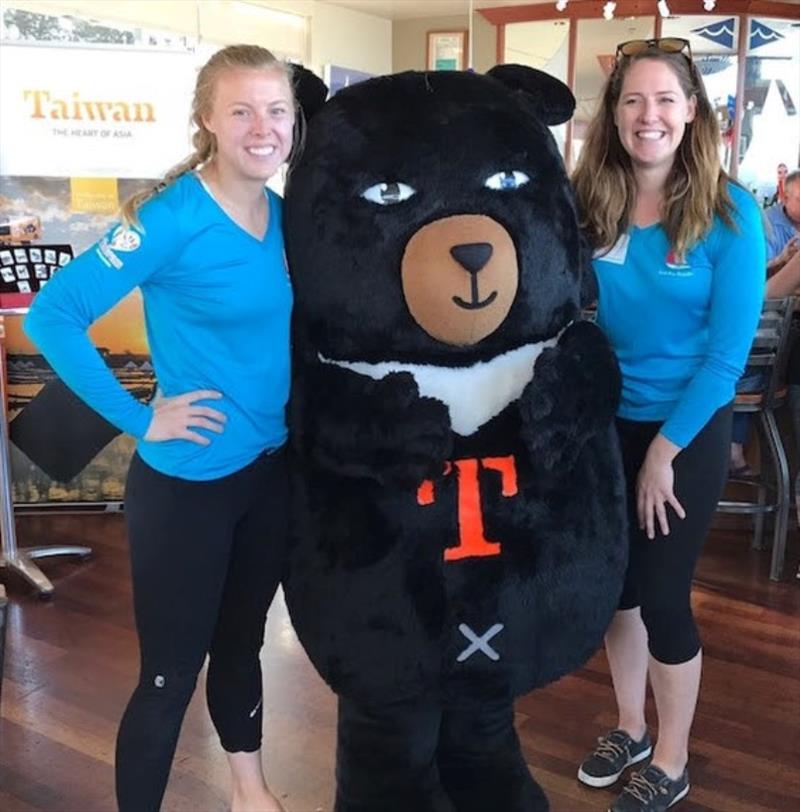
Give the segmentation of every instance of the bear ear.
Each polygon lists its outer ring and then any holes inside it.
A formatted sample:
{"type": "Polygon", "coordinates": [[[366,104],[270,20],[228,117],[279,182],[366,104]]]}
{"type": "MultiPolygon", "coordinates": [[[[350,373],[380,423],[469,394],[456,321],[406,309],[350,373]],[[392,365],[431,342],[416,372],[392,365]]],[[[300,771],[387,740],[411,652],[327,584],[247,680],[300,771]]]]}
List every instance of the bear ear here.
{"type": "Polygon", "coordinates": [[[324,105],[328,95],[328,88],[321,79],[312,72],[301,65],[292,65],[293,84],[295,96],[306,120],[310,120],[324,105]]]}
{"type": "Polygon", "coordinates": [[[513,91],[525,94],[529,98],[542,121],[549,126],[564,123],[572,116],[575,106],[575,99],[572,93],[564,83],[552,76],[536,69],[521,65],[510,64],[496,66],[489,70],[487,75],[500,82],[513,91]]]}

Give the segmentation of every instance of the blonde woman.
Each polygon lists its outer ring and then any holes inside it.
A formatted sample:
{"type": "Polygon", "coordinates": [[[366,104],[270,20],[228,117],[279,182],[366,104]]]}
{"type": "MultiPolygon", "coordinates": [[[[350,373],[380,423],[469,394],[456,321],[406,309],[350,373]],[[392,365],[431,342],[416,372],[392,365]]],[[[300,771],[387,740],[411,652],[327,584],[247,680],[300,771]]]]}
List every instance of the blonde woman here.
{"type": "Polygon", "coordinates": [[[24,327],[61,378],[90,406],[139,441],[128,475],[125,503],[142,671],[118,731],[115,784],[120,812],[154,812],[160,808],[184,714],[207,653],[208,657],[207,704],[232,770],[232,810],[275,812],[283,808],[265,784],[261,763],[262,681],[259,659],[266,614],[281,575],[286,541],[285,406],[289,390],[289,328],[292,297],[284,258],[280,198],[264,186],[290,154],[297,117],[290,69],[262,47],[242,45],[219,50],[199,72],[193,101],[194,153],[152,190],[125,202],[122,223],[58,274],[37,298],[24,327]],[[160,394],[152,406],[139,403],[119,384],[85,334],[89,325],[137,286],[142,290],[148,338],[160,394]]]}
{"type": "Polygon", "coordinates": [[[742,372],[757,323],[763,298],[766,256],[760,210],[750,195],[729,179],[719,164],[719,129],[686,40],[663,38],[625,42],[618,46],[616,64],[604,90],[599,110],[590,127],[574,180],[586,234],[595,251],[594,268],[598,282],[598,323],[607,333],[619,359],[624,383],[618,425],[628,486],[630,561],[619,609],[607,633],[606,646],[618,709],[618,722],[580,766],[579,780],[592,787],[612,786],[628,766],[653,756],[648,766],[633,775],[611,807],[612,812],[662,812],[689,793],[688,741],[700,684],[701,646],[690,604],[691,577],[727,474],[732,406],[736,381],[742,372]],[[644,710],[648,674],[657,705],[659,738],[653,747],[648,736],[644,710]]]}

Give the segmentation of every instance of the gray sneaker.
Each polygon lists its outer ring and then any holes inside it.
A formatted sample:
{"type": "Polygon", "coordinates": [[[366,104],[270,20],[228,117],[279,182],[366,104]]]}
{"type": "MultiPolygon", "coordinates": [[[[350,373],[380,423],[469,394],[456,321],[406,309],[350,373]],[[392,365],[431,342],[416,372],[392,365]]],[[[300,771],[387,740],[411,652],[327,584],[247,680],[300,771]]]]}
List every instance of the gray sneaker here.
{"type": "Polygon", "coordinates": [[[674,780],[669,778],[662,769],[654,765],[650,765],[641,772],[634,772],[622,792],[609,809],[609,812],[664,812],[687,795],[690,788],[688,770],[685,769],[679,778],[674,780]]]}
{"type": "Polygon", "coordinates": [[[606,787],[616,782],[627,767],[640,762],[650,756],[653,747],[647,731],[639,742],[634,741],[628,733],[620,729],[615,729],[598,739],[598,746],[582,763],[578,772],[578,780],[589,786],[599,788],[606,787]]]}

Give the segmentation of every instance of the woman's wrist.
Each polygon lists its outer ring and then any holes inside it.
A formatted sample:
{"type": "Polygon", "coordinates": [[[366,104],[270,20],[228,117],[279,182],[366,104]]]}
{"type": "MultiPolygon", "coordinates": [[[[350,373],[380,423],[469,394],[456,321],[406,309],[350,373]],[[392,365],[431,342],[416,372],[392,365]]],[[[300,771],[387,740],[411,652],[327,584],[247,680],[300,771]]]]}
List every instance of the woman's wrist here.
{"type": "Polygon", "coordinates": [[[659,432],[652,441],[647,452],[647,456],[654,462],[665,464],[671,464],[674,459],[682,449],[670,440],[664,435],[659,432]]]}

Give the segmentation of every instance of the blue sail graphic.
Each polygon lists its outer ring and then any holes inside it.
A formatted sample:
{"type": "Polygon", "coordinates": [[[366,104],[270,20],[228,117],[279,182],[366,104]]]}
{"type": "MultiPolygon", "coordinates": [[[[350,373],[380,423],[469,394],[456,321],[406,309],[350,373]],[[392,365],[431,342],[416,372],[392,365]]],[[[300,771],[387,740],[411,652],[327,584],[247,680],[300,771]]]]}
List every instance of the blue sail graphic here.
{"type": "Polygon", "coordinates": [[[735,18],[731,17],[722,21],[705,25],[691,30],[691,33],[709,40],[726,48],[734,48],[734,40],[735,18]]]}
{"type": "Polygon", "coordinates": [[[757,20],[753,19],[751,21],[749,41],[749,49],[753,50],[764,45],[784,38],[784,35],[757,20]]]}

